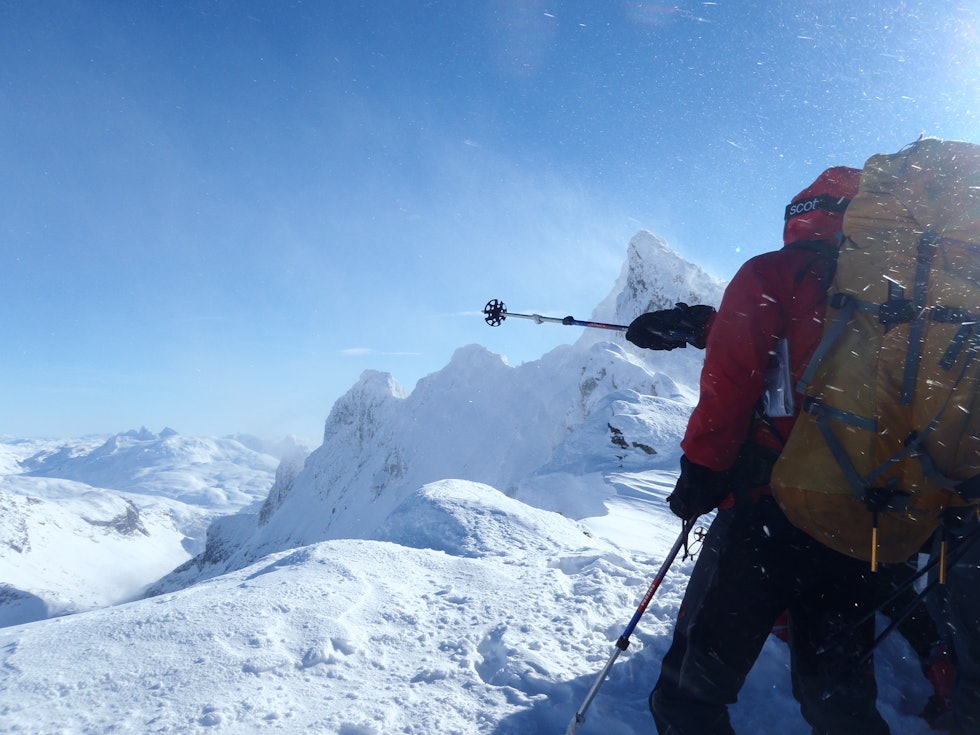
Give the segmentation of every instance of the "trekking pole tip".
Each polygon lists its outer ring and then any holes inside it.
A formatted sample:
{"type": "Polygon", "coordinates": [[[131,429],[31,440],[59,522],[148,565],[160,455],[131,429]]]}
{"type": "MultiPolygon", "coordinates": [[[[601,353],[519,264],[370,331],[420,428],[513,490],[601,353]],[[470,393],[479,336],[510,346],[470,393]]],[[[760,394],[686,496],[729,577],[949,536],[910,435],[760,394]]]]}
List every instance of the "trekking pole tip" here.
{"type": "Polygon", "coordinates": [[[585,720],[584,715],[577,713],[570,722],[566,731],[566,735],[575,735],[579,727],[583,724],[585,720]]]}

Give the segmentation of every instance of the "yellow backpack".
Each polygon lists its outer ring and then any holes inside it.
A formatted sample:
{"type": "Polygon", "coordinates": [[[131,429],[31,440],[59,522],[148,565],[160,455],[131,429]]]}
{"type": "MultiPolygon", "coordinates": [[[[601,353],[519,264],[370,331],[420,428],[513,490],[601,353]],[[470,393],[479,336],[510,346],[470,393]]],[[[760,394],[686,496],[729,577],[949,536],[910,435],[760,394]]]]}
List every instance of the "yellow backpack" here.
{"type": "Polygon", "coordinates": [[[904,561],[913,556],[935,531],[947,506],[965,506],[980,486],[980,400],[978,396],[980,331],[980,145],[923,138],[895,154],[872,156],[863,169],[859,191],[846,210],[836,276],[829,291],[823,338],[797,390],[804,396],[802,411],[772,474],[774,496],[792,523],[831,548],[872,563],[904,561]]]}

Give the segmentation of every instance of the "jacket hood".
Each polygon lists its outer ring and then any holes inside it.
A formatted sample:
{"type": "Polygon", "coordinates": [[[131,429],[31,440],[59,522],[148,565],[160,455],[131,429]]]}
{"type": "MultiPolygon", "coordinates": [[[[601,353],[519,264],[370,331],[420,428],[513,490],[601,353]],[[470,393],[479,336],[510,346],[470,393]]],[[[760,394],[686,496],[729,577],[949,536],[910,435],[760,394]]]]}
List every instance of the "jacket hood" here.
{"type": "Polygon", "coordinates": [[[844,212],[853,197],[857,194],[862,170],[844,166],[830,167],[820,174],[815,181],[795,196],[785,210],[784,245],[800,241],[835,241],[842,231],[844,212]]]}

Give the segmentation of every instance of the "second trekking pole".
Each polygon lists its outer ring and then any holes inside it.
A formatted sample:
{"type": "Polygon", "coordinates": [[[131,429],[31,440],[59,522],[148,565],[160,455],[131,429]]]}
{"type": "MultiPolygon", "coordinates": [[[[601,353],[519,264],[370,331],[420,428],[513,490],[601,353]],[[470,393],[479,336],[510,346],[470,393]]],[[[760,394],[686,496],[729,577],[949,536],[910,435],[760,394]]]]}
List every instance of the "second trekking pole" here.
{"type": "Polygon", "coordinates": [[[694,524],[694,519],[684,523],[680,534],[668,554],[656,576],[647,590],[632,618],[623,633],[617,641],[613,651],[569,725],[565,735],[574,735],[578,729],[585,721],[585,714],[608,675],[612,667],[619,656],[629,645],[629,639],[666,575],[675,558],[687,541],[690,531],[694,524]]]}

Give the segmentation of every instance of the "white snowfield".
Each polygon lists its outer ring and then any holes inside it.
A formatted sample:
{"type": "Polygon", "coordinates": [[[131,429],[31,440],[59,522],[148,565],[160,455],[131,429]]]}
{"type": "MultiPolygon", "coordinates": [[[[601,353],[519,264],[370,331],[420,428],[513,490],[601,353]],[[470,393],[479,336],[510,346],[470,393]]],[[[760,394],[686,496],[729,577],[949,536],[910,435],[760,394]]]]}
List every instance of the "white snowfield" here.
{"type": "MultiPolygon", "coordinates": [[[[335,733],[339,735],[563,733],[633,613],[678,525],[654,503],[609,501],[621,523],[648,527],[646,550],[614,546],[584,524],[516,502],[484,484],[449,480],[425,486],[401,506],[391,521],[391,540],[334,540],[274,554],[256,564],[181,591],[110,608],[0,630],[0,731],[15,733],[335,733]]],[[[645,697],[655,681],[692,561],[677,561],[593,704],[580,732],[631,735],[653,731],[645,697]]],[[[786,647],[771,638],[732,715],[739,733],[808,733],[789,692],[786,647]]],[[[896,638],[887,641],[879,665],[882,710],[896,733],[930,733],[911,713],[929,694],[910,651],[896,638]]],[[[670,476],[630,479],[651,485],[651,498],[667,490],[670,476]]]]}
{"type": "MultiPolygon", "coordinates": [[[[319,733],[335,735],[540,735],[564,733],[681,529],[664,502],[676,479],[679,440],[696,394],[699,354],[692,349],[645,354],[606,334],[584,333],[577,343],[515,368],[479,347],[462,348],[447,367],[406,392],[389,376],[368,373],[330,412],[322,446],[304,459],[293,454],[274,475],[240,458],[239,471],[265,483],[264,502],[229,510],[210,527],[206,548],[188,553],[172,511],[183,503],[179,491],[150,498],[135,491],[93,490],[85,475],[48,477],[41,491],[10,456],[12,441],[2,448],[0,582],[24,596],[0,601],[9,626],[0,629],[0,733],[319,733]],[[63,612],[48,602],[76,598],[75,614],[36,619],[63,612]],[[45,570],[45,588],[31,587],[29,570],[45,570]],[[110,604],[108,588],[131,601],[110,604]],[[487,371],[493,371],[495,392],[487,396],[487,371]],[[88,584],[102,597],[82,599],[88,584]]],[[[693,560],[677,560],[587,714],[582,735],[647,735],[655,730],[645,702],[659,672],[693,560]]],[[[715,302],[721,289],[647,233],[635,237],[622,276],[592,319],[617,322],[677,300],[715,302]]],[[[770,638],[732,713],[738,733],[808,735],[790,691],[787,647],[770,638]]],[[[896,735],[924,735],[932,731],[916,715],[930,692],[909,646],[895,635],[886,640],[877,657],[881,709],[896,735]]],[[[199,489],[215,482],[206,462],[183,468],[199,489]]]]}
{"type": "Polygon", "coordinates": [[[275,477],[277,457],[248,448],[236,439],[183,437],[168,429],[156,435],[144,429],[106,438],[64,440],[0,441],[0,625],[8,625],[115,604],[139,596],[145,587],[204,549],[207,526],[214,519],[262,503],[275,477]]]}

